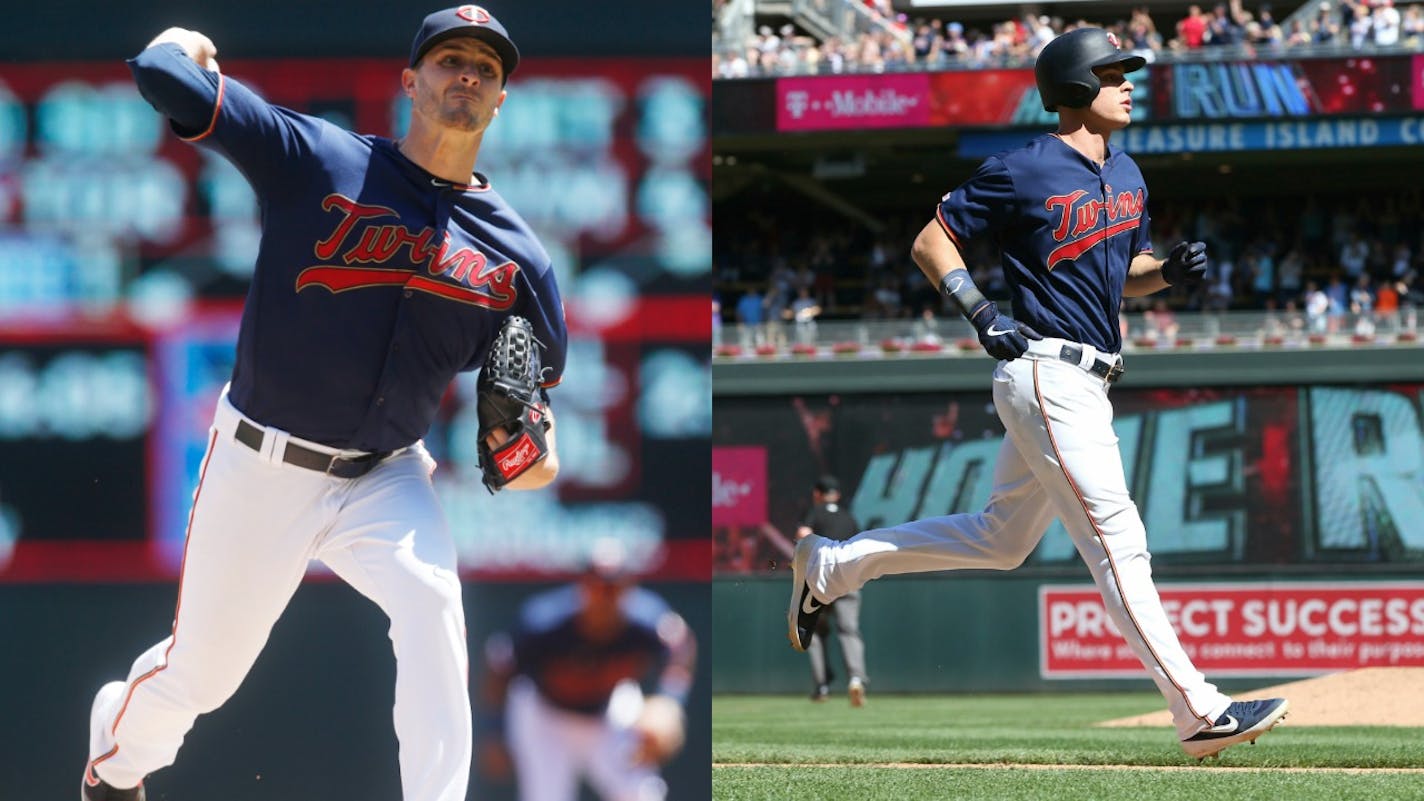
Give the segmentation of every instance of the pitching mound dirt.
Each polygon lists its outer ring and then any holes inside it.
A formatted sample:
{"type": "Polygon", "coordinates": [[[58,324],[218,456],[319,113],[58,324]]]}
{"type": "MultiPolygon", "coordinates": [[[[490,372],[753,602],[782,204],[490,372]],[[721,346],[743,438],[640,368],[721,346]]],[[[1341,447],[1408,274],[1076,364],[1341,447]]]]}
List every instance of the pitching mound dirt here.
{"type": "MultiPolygon", "coordinates": [[[[1233,693],[1233,697],[1243,699],[1283,697],[1291,702],[1286,722],[1291,726],[1346,726],[1355,725],[1424,727],[1424,668],[1367,668],[1313,678],[1242,693],[1233,693]]],[[[1171,726],[1170,713],[1164,711],[1101,722],[1098,726],[1171,726]]]]}

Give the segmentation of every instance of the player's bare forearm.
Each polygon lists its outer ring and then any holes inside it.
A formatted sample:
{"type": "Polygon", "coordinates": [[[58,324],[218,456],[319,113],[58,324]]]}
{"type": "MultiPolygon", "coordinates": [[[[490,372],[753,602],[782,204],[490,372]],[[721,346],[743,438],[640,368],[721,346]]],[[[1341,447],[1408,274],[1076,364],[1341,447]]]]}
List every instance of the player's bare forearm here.
{"type": "Polygon", "coordinates": [[[1138,297],[1152,294],[1169,286],[1162,274],[1163,260],[1154,258],[1150,253],[1143,253],[1134,258],[1130,265],[1123,289],[1123,295],[1129,297],[1138,297]]]}
{"type": "Polygon", "coordinates": [[[912,245],[911,256],[921,271],[930,281],[933,286],[939,286],[946,275],[955,270],[967,269],[963,257],[938,220],[931,220],[921,231],[912,245]]]}
{"type": "Polygon", "coordinates": [[[217,48],[210,38],[200,32],[177,27],[171,27],[162,32],[149,43],[148,48],[161,44],[172,43],[179,45],[192,60],[200,66],[215,72],[219,70],[216,58],[217,48]]]}
{"type": "Polygon", "coordinates": [[[695,636],[680,616],[673,614],[659,622],[659,633],[668,645],[669,649],[667,662],[661,673],[658,682],[657,693],[671,697],[683,704],[692,687],[697,651],[697,644],[695,636]]]}

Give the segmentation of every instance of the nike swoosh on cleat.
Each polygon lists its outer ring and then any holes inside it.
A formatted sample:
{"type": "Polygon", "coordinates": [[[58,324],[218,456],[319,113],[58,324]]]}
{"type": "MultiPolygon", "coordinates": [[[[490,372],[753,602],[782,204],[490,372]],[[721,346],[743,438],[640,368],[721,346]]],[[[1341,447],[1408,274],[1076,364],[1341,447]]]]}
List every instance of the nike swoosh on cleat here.
{"type": "Polygon", "coordinates": [[[809,588],[802,600],[801,611],[806,614],[815,614],[825,605],[818,603],[810,593],[809,588]]]}
{"type": "Polygon", "coordinates": [[[1236,731],[1239,726],[1238,720],[1230,715],[1226,715],[1226,721],[1228,722],[1215,725],[1205,730],[1201,733],[1228,733],[1236,731]]]}
{"type": "Polygon", "coordinates": [[[991,336],[997,336],[1014,333],[1016,329],[1012,329],[999,330],[992,326],[988,328],[986,333],[991,336]]]}

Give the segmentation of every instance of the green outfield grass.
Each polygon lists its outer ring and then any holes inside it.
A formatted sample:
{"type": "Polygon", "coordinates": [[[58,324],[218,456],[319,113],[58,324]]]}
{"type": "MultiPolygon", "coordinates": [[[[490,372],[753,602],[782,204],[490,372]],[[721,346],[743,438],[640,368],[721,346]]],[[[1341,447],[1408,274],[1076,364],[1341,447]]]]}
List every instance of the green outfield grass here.
{"type": "Polygon", "coordinates": [[[919,799],[1060,799],[1153,801],[1279,799],[1283,801],[1424,799],[1424,773],[1342,772],[1340,768],[1424,769],[1424,731],[1386,727],[1292,728],[1289,718],[1255,745],[1238,745],[1201,764],[1182,753],[1170,728],[1097,728],[1092,723],[1162,709],[1161,696],[1145,693],[965,696],[872,696],[865,708],[851,709],[842,695],[816,705],[802,697],[720,696],[713,701],[713,798],[726,800],[909,801],[919,799]]]}

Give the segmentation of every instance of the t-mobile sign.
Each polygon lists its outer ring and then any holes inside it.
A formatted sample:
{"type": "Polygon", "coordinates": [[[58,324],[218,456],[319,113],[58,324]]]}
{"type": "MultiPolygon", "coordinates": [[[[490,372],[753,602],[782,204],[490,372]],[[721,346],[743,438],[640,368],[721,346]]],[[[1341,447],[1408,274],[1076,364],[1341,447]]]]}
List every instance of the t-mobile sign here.
{"type": "MultiPolygon", "coordinates": [[[[1332,582],[1320,583],[1159,584],[1163,606],[1187,654],[1207,677],[1312,675],[1356,668],[1394,666],[1424,667],[1424,582],[1332,582]]],[[[1143,665],[1128,646],[1105,611],[1100,593],[1095,586],[1045,586],[1039,588],[1040,674],[1045,678],[1109,678],[1145,676],[1143,665]]]]}
{"type": "Polygon", "coordinates": [[[922,74],[878,75],[781,79],[777,81],[777,130],[794,131],[904,127],[923,127],[929,123],[928,76],[922,74]]]}

